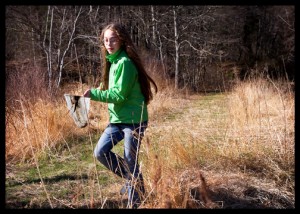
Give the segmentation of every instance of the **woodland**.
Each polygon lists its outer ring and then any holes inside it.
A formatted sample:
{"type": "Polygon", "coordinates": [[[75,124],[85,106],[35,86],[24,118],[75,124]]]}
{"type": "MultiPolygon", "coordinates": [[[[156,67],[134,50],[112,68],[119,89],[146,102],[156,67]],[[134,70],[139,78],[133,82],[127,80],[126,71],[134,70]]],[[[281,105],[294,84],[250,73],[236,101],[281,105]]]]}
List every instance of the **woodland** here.
{"type": "MultiPolygon", "coordinates": [[[[6,97],[14,96],[17,91],[9,90],[13,78],[26,78],[20,74],[25,67],[31,68],[25,73],[29,82],[31,77],[38,75],[44,85],[43,89],[47,95],[55,95],[60,86],[67,82],[78,81],[84,82],[94,86],[98,86],[101,70],[99,44],[99,36],[103,27],[111,22],[119,22],[125,25],[144,60],[145,64],[155,64],[159,66],[149,72],[173,83],[176,89],[187,88],[196,92],[211,91],[223,91],[231,87],[236,78],[243,80],[250,76],[261,75],[272,78],[287,77],[290,81],[294,81],[295,13],[295,7],[291,5],[275,5],[267,6],[251,5],[243,6],[234,5],[230,6],[214,5],[128,5],[92,5],[88,6],[73,5],[65,6],[45,5],[23,6],[7,5],[5,12],[5,31],[6,93],[6,97]]],[[[34,86],[30,85],[30,90],[22,90],[24,97],[33,92],[34,86]]],[[[41,92],[41,96],[46,96],[41,92]]]]}

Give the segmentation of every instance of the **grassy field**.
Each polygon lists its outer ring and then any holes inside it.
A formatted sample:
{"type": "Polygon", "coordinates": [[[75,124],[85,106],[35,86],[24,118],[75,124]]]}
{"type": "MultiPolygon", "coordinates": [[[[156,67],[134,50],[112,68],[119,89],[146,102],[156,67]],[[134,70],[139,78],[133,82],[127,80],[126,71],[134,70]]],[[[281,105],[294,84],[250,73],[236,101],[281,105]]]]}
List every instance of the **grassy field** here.
{"type": "MultiPolygon", "coordinates": [[[[295,208],[294,141],[294,95],[289,89],[279,83],[260,79],[239,84],[230,93],[190,94],[165,90],[156,95],[149,107],[150,121],[145,137],[141,146],[140,163],[145,179],[146,195],[141,208],[217,208],[221,209],[234,208],[273,208],[278,209],[295,208]],[[205,187],[204,193],[201,187],[205,187]]],[[[107,170],[93,158],[93,150],[107,122],[108,117],[105,104],[92,102],[89,127],[78,129],[67,114],[64,99],[54,103],[40,102],[33,104],[20,100],[20,112],[14,113],[6,109],[6,208],[57,208],[72,209],[85,208],[89,209],[114,208],[125,208],[126,197],[118,194],[124,182],[107,170]]],[[[113,150],[122,155],[122,141],[113,150]]],[[[78,93],[74,86],[73,93],[78,93]]]]}

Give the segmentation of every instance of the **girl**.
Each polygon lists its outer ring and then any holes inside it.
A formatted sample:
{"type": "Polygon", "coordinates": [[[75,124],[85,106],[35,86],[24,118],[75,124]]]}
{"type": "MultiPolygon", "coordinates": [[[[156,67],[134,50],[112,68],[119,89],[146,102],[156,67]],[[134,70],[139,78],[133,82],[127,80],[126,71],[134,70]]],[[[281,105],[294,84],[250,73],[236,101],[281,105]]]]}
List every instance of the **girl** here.
{"type": "Polygon", "coordinates": [[[109,123],[100,138],[95,148],[94,153],[95,157],[106,167],[114,173],[119,176],[126,179],[126,185],[121,189],[121,193],[128,192],[128,202],[127,207],[137,208],[140,204],[143,196],[145,192],[142,173],[139,168],[138,160],[138,156],[141,140],[147,127],[148,121],[148,113],[147,106],[153,97],[151,89],[151,83],[157,93],[157,86],[151,77],[149,77],[137,53],[133,43],[128,33],[122,25],[113,23],[104,28],[100,36],[102,57],[103,63],[102,81],[99,88],[86,90],[82,96],[89,97],[93,100],[108,103],[109,123]],[[124,157],[121,157],[111,151],[114,146],[124,138],[124,157]]]}

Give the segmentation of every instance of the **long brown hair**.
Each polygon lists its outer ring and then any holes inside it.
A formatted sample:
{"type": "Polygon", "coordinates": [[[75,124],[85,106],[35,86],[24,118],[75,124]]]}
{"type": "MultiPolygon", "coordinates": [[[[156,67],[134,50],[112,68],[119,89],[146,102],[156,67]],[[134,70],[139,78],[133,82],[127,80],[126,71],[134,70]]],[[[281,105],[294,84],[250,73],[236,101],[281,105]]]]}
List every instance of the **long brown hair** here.
{"type": "Polygon", "coordinates": [[[109,29],[115,32],[117,35],[122,45],[121,48],[123,48],[127,53],[129,57],[133,61],[137,68],[138,74],[138,78],[141,88],[141,90],[143,94],[145,99],[145,103],[148,104],[153,98],[153,94],[151,90],[151,84],[155,87],[155,92],[159,91],[155,82],[147,73],[138,54],[130,36],[123,25],[116,23],[112,23],[108,25],[102,30],[100,37],[100,38],[102,61],[103,65],[102,80],[103,89],[108,89],[108,85],[109,71],[111,64],[106,58],[107,52],[103,42],[104,36],[104,32],[109,29]]]}

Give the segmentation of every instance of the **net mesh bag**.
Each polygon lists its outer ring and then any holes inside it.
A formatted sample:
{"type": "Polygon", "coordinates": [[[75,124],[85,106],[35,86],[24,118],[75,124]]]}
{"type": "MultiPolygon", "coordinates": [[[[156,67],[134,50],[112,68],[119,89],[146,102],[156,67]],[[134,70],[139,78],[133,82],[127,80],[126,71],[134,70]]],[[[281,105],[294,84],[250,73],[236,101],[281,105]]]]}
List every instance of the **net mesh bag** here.
{"type": "Polygon", "coordinates": [[[67,104],[67,107],[69,111],[69,114],[73,119],[75,123],[78,127],[83,128],[87,126],[88,122],[88,114],[90,107],[90,98],[88,98],[81,96],[76,95],[64,94],[65,99],[67,104]]]}

